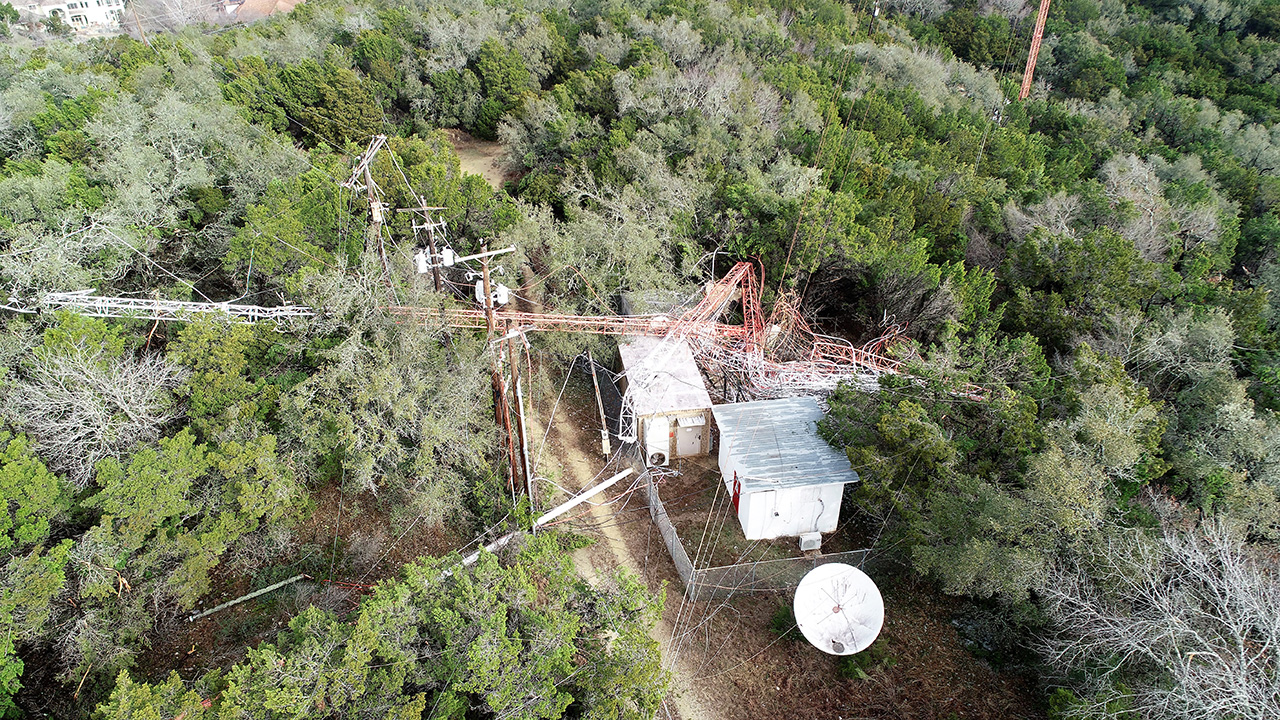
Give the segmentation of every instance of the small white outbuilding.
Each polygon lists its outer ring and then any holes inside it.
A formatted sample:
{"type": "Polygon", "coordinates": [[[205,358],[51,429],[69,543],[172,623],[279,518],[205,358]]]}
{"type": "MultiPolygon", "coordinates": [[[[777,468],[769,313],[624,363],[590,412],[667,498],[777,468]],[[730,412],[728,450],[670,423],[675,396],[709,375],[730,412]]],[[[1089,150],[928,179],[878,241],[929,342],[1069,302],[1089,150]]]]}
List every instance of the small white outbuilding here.
{"type": "Polygon", "coordinates": [[[671,458],[704,455],[710,451],[710,423],[712,403],[688,343],[680,340],[642,336],[625,339],[618,344],[624,375],[619,386],[625,398],[623,411],[633,414],[636,437],[643,450],[646,464],[660,466],[669,464],[671,458]]]}
{"type": "Polygon", "coordinates": [[[817,434],[817,423],[824,415],[813,397],[792,398],[719,405],[713,407],[713,414],[720,433],[719,466],[746,538],[754,540],[798,536],[804,549],[816,549],[821,533],[835,531],[838,522],[844,485],[860,480],[845,455],[833,448],[817,434]]]}

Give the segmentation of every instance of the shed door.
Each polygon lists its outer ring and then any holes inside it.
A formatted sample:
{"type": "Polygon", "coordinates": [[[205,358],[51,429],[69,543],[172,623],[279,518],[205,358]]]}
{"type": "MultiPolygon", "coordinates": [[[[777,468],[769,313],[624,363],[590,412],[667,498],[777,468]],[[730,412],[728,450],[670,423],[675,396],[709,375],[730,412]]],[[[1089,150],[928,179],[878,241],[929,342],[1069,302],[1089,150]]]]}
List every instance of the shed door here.
{"type": "Polygon", "coordinates": [[[676,455],[680,457],[697,455],[701,454],[703,446],[703,434],[705,427],[705,417],[701,416],[694,417],[681,417],[677,419],[676,455]]]}
{"type": "Polygon", "coordinates": [[[754,492],[750,496],[749,504],[751,517],[751,526],[746,533],[747,539],[771,539],[779,536],[779,532],[776,526],[778,517],[778,493],[773,490],[754,492]]]}

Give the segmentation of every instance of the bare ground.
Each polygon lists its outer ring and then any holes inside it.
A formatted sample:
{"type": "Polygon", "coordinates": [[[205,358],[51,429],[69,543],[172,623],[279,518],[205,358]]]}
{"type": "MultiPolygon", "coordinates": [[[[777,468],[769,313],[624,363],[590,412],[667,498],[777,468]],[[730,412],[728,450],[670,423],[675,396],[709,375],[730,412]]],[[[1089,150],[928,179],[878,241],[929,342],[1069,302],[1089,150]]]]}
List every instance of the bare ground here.
{"type": "Polygon", "coordinates": [[[495,190],[500,190],[504,182],[510,178],[503,161],[505,152],[500,143],[477,139],[464,131],[456,129],[446,129],[445,132],[459,158],[462,172],[479,175],[495,190]]]}

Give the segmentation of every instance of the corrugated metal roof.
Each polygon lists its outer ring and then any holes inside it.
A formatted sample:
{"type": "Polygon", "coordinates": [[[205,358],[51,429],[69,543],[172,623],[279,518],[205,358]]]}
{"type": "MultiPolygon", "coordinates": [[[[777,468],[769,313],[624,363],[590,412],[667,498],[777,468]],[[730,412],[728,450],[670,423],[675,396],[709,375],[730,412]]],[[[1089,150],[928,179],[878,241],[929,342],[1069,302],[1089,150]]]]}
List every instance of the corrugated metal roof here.
{"type": "Polygon", "coordinates": [[[791,398],[719,405],[713,406],[712,411],[720,431],[720,442],[724,450],[739,468],[739,476],[745,492],[795,487],[855,482],[860,478],[851,468],[847,457],[818,436],[816,423],[824,416],[816,400],[811,397],[791,398]]]}
{"type": "Polygon", "coordinates": [[[619,343],[619,351],[627,379],[627,391],[632,397],[632,405],[637,417],[694,410],[704,410],[711,407],[711,400],[687,342],[645,336],[625,339],[619,343]]]}

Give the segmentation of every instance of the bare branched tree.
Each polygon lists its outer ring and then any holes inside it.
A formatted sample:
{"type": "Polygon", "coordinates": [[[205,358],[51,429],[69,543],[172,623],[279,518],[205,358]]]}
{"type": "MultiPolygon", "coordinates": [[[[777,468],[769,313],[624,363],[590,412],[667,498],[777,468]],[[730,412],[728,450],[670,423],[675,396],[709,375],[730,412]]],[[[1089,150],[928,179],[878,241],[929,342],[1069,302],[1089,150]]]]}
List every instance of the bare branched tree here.
{"type": "Polygon", "coordinates": [[[1119,209],[1128,211],[1129,216],[1115,228],[1123,237],[1132,242],[1144,259],[1155,262],[1163,261],[1170,250],[1170,242],[1175,228],[1171,210],[1163,195],[1162,184],[1151,164],[1133,154],[1126,155],[1116,154],[1104,166],[1100,174],[1104,182],[1106,196],[1119,209]]]}
{"type": "Polygon", "coordinates": [[[1221,309],[1215,308],[1198,314],[1188,310],[1178,313],[1162,309],[1145,323],[1140,342],[1134,347],[1135,353],[1130,359],[1139,371],[1148,374],[1162,374],[1189,381],[1197,381],[1216,371],[1226,371],[1230,366],[1235,337],[1231,316],[1221,309]]]}
{"type": "Polygon", "coordinates": [[[1090,679],[1080,689],[1080,701],[1067,713],[1073,717],[1113,717],[1112,710],[1125,706],[1142,718],[1201,720],[1209,718],[1255,718],[1259,720],[1280,717],[1280,666],[1275,655],[1280,643],[1280,581],[1275,571],[1251,560],[1241,542],[1220,524],[1210,524],[1200,530],[1188,532],[1167,531],[1158,541],[1136,535],[1111,541],[1086,568],[1060,572],[1044,589],[1045,607],[1059,632],[1042,646],[1048,661],[1065,673],[1084,670],[1090,679]]]}
{"type": "Polygon", "coordinates": [[[13,388],[8,406],[9,417],[35,440],[42,456],[53,467],[65,473],[78,488],[89,484],[95,463],[106,456],[119,453],[135,443],[155,440],[162,425],[177,417],[170,392],[182,381],[181,370],[158,356],[147,356],[140,359],[105,357],[102,348],[91,348],[82,343],[54,352],[34,353],[32,364],[13,388]]]}
{"type": "Polygon", "coordinates": [[[995,14],[1003,16],[1015,22],[1024,18],[1030,13],[1032,8],[1028,5],[1027,0],[982,0],[979,5],[979,12],[984,15],[990,15],[995,14]]]}
{"type": "MultiPolygon", "coordinates": [[[[138,19],[146,29],[176,30],[188,25],[211,22],[226,16],[219,13],[222,3],[211,0],[130,0],[136,12],[138,19]]],[[[133,19],[133,15],[126,15],[126,22],[133,19]]]]}
{"type": "Polygon", "coordinates": [[[885,5],[900,12],[920,16],[923,20],[930,21],[942,15],[950,9],[950,4],[944,0],[889,0],[885,5]]]}
{"type": "Polygon", "coordinates": [[[1081,213],[1081,202],[1079,197],[1060,192],[1046,198],[1042,203],[1021,208],[1011,203],[1005,208],[1005,222],[1010,232],[1017,240],[1023,240],[1035,227],[1043,227],[1052,234],[1075,238],[1077,234],[1075,225],[1081,213]]]}

